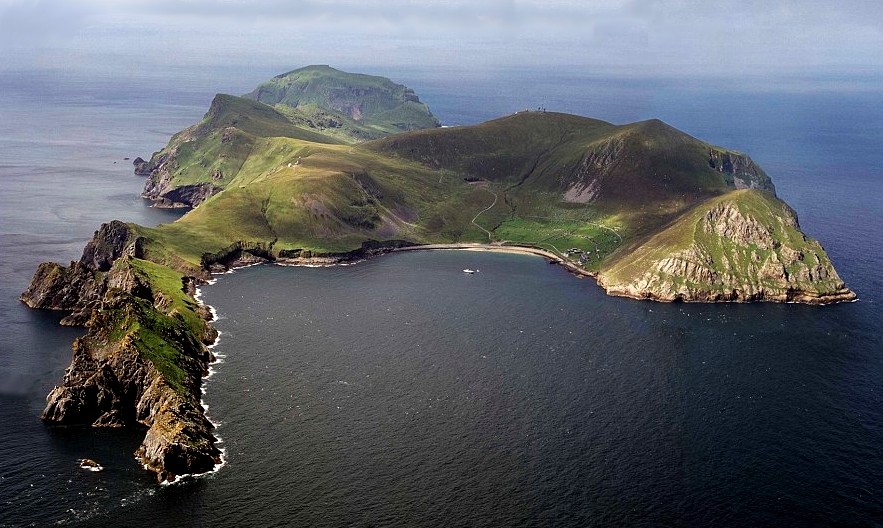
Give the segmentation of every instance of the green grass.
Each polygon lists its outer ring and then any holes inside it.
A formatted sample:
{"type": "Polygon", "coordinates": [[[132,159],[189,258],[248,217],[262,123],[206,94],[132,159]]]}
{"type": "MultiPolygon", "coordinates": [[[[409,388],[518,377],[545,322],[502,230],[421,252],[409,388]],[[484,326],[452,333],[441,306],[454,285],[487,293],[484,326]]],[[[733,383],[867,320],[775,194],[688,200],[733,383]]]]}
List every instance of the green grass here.
{"type": "Polygon", "coordinates": [[[330,131],[331,135],[362,140],[412,130],[438,127],[438,122],[424,103],[419,102],[413,92],[406,87],[381,77],[343,72],[327,66],[309,66],[274,77],[262,84],[245,97],[279,108],[283,113],[292,114],[291,108],[304,116],[303,122],[320,129],[330,131]]]}
{"type": "Polygon", "coordinates": [[[357,249],[363,240],[400,238],[420,242],[473,242],[506,241],[510,243],[536,245],[561,252],[575,248],[581,250],[585,269],[600,271],[616,253],[626,254],[640,233],[654,233],[660,253],[691,243],[690,233],[675,231],[683,236],[673,241],[674,231],[661,233],[658,226],[680,216],[695,204],[729,191],[724,178],[707,166],[706,145],[656,121],[617,127],[605,122],[561,114],[531,112],[500,119],[474,127],[420,131],[360,145],[321,144],[288,137],[255,138],[239,168],[223,190],[173,224],[156,228],[148,236],[194,265],[205,252],[215,253],[237,241],[275,245],[275,249],[308,249],[319,254],[357,249]],[[582,163],[581,157],[620,144],[632,161],[612,163],[615,167],[605,177],[615,180],[626,178],[627,199],[617,189],[608,192],[608,197],[590,205],[562,202],[563,187],[582,163]],[[670,185],[660,190],[657,175],[648,176],[643,164],[670,151],[679,153],[658,162],[658,170],[665,171],[670,185]],[[492,203],[495,192],[498,202],[472,224],[473,217],[492,203]]]}
{"type": "MultiPolygon", "coordinates": [[[[771,291],[783,291],[787,287],[780,278],[762,277],[758,269],[774,253],[779,261],[784,262],[786,251],[800,252],[804,258],[786,266],[789,276],[793,278],[819,264],[830,267],[830,261],[818,242],[808,238],[787,220],[792,213],[786,204],[769,193],[751,190],[740,190],[710,199],[698,205],[627,253],[617,255],[604,265],[602,271],[611,285],[634,283],[648,271],[654,270],[655,263],[678,252],[689,249],[704,257],[703,264],[717,274],[719,282],[704,284],[686,282],[681,277],[659,276],[674,284],[707,291],[727,292],[735,285],[751,285],[771,291]],[[769,230],[770,237],[780,245],[773,247],[762,247],[754,243],[744,244],[708,231],[703,220],[710,210],[729,204],[736,207],[742,216],[769,230]]],[[[806,291],[836,291],[840,283],[838,278],[833,277],[826,280],[815,279],[798,285],[806,291]]]]}
{"type": "Polygon", "coordinates": [[[529,245],[551,250],[563,256],[569,252],[569,259],[579,263],[586,270],[597,271],[599,264],[620,244],[621,238],[601,225],[603,224],[574,221],[536,220],[527,220],[517,218],[506,221],[495,230],[497,238],[511,244],[529,245]],[[572,252],[572,248],[579,251],[572,252]]]}
{"type": "Polygon", "coordinates": [[[259,244],[276,250],[305,249],[317,254],[354,250],[367,240],[405,239],[416,243],[491,242],[532,245],[562,253],[576,248],[570,258],[617,281],[635,281],[662,259],[689,248],[697,249],[716,271],[741,281],[757,271],[750,261],[767,259],[769,252],[755,247],[741,247],[696,229],[706,212],[723,200],[736,200],[744,213],[773,228],[776,239],[806,255],[801,263],[788,263],[789,272],[800,273],[825,256],[820,247],[804,241],[802,233],[779,222],[788,212],[772,193],[733,190],[736,178],[772,190],[768,177],[744,155],[704,143],[657,120],[618,126],[602,121],[558,113],[522,112],[470,127],[428,128],[353,145],[357,132],[385,134],[416,115],[431,115],[410,96],[406,88],[381,78],[343,73],[328,67],[307,67],[272,79],[247,96],[273,105],[219,95],[201,127],[179,135],[177,182],[210,182],[224,189],[173,224],[142,230],[151,242],[147,245],[149,258],[176,268],[198,265],[203,253],[216,253],[236,243],[259,244]],[[304,126],[321,135],[324,141],[303,135],[304,126]],[[369,116],[381,116],[382,125],[372,124],[369,116]],[[363,114],[354,119],[353,105],[363,114]],[[741,276],[726,267],[745,271],[741,276]]]}
{"type": "Polygon", "coordinates": [[[153,364],[171,388],[182,394],[186,394],[187,388],[185,384],[188,376],[182,366],[189,360],[182,348],[198,346],[186,323],[181,319],[160,312],[147,300],[127,295],[125,308],[115,308],[104,310],[101,315],[106,329],[105,346],[115,346],[121,342],[124,346],[134,346],[145,360],[153,364]]]}
{"type": "Polygon", "coordinates": [[[186,361],[194,361],[192,354],[200,351],[199,340],[206,330],[207,323],[197,313],[198,306],[195,300],[183,291],[182,273],[153,262],[132,258],[120,258],[114,264],[118,272],[130,271],[151,289],[153,299],[142,299],[126,293],[128,301],[125,309],[114,309],[106,316],[111,318],[109,334],[109,344],[128,340],[138,349],[144,359],[151,362],[175,390],[183,394],[187,390],[184,385],[187,376],[182,366],[186,361]],[[163,299],[161,311],[154,303],[159,299],[163,299]],[[186,349],[191,355],[187,356],[186,349]]]}
{"type": "Polygon", "coordinates": [[[166,312],[173,315],[177,313],[194,335],[200,335],[204,332],[206,323],[197,313],[198,305],[183,289],[183,274],[165,266],[150,261],[132,258],[127,260],[128,264],[144,280],[148,282],[154,294],[159,291],[172,302],[166,312]]]}

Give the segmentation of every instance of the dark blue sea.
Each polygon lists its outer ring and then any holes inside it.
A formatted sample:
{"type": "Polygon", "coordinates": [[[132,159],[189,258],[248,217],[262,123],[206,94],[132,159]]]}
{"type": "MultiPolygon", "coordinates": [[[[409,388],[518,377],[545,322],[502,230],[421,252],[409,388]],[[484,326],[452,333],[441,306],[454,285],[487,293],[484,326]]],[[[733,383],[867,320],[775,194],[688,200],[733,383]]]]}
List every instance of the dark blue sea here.
{"type": "Polygon", "coordinates": [[[70,342],[84,331],[57,326],[60,315],[29,310],[17,301],[39,261],[74,261],[98,224],[116,218],[151,225],[174,220],[178,213],[149,208],[138,196],[143,181],[124,158],[147,157],[180,129],[199,120],[216,92],[241,93],[296,64],[200,72],[173,68],[144,72],[129,68],[0,71],[0,526],[862,526],[883,526],[883,91],[875,80],[831,78],[743,79],[607,78],[576,70],[459,71],[426,69],[373,70],[414,88],[445,124],[462,126],[528,108],[544,107],[623,123],[655,117],[707,141],[746,152],[772,176],[780,196],[798,211],[803,229],[824,244],[844,280],[861,297],[859,302],[833,306],[660,304],[607,297],[595,284],[528,255],[422,252],[386,256],[352,266],[327,268],[254,267],[221,276],[201,294],[219,313],[218,363],[204,396],[226,453],[226,465],[211,477],[160,487],[133,459],[140,432],[47,427],[38,420],[44,399],[70,362],[70,342]],[[105,471],[88,473],[76,465],[79,458],[98,459],[105,471]],[[482,269],[479,275],[462,274],[465,267],[482,269]]]}

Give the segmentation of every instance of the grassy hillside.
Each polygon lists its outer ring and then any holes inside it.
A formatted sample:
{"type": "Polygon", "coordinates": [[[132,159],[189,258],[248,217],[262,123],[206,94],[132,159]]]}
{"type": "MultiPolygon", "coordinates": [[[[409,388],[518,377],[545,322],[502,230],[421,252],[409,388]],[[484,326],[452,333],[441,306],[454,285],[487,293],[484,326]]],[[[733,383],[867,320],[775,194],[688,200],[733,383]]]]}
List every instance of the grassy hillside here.
{"type": "Polygon", "coordinates": [[[343,72],[327,66],[308,66],[275,77],[263,83],[245,97],[279,108],[283,112],[297,111],[305,117],[307,122],[334,135],[344,134],[359,139],[377,138],[390,134],[438,126],[437,120],[411,89],[382,77],[343,72]]]}
{"type": "Polygon", "coordinates": [[[603,282],[608,289],[628,296],[655,298],[665,300],[735,300],[755,297],[782,300],[808,299],[836,294],[846,289],[821,245],[801,232],[796,215],[785,203],[768,193],[751,190],[738,190],[700,203],[635,248],[613,254],[602,268],[603,282]]]}
{"type": "MultiPolygon", "coordinates": [[[[297,250],[320,254],[352,251],[368,240],[406,240],[413,243],[476,242],[525,245],[546,249],[622,288],[661,287],[672,296],[688,297],[695,290],[725,292],[735,284],[783,291],[789,287],[772,275],[791,277],[795,288],[812,282],[831,290],[839,280],[821,248],[796,239],[803,236],[765,173],[745,155],[708,144],[655,120],[619,126],[602,121],[560,113],[524,112],[468,127],[422,129],[357,144],[345,143],[327,130],[310,129],[302,123],[358,105],[361,127],[373,116],[388,116],[417,99],[406,88],[381,78],[348,74],[326,67],[308,67],[273,78],[245,98],[218,95],[202,123],[175,136],[151,179],[172,193],[189,188],[199,206],[173,224],[142,230],[156,259],[176,266],[199,266],[204,256],[234,247],[256,247],[269,256],[297,250]],[[721,202],[753,213],[722,216],[736,227],[758,222],[785,250],[749,252],[694,227],[721,202]],[[675,265],[665,259],[683,250],[702,255],[702,266],[714,272],[698,278],[645,275],[675,265]],[[751,281],[749,275],[759,273],[772,254],[787,265],[765,267],[771,281],[751,281]]],[[[667,272],[671,275],[688,275],[689,267],[667,272]]]]}
{"type": "Polygon", "coordinates": [[[307,67],[275,77],[245,97],[218,94],[201,122],[175,135],[164,149],[156,153],[142,170],[150,174],[143,195],[164,207],[194,206],[227,187],[236,176],[253,150],[264,144],[259,140],[285,137],[318,144],[350,144],[399,132],[438,126],[438,121],[410,89],[380,77],[344,73],[328,67],[307,67]]]}

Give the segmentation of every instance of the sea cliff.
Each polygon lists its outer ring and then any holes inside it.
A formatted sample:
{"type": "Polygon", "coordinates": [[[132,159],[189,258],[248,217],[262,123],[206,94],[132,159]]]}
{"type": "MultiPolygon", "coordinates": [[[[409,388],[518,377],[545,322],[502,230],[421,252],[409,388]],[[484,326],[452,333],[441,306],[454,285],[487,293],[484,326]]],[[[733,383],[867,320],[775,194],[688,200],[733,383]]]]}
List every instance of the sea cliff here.
{"type": "Polygon", "coordinates": [[[212,432],[214,427],[204,414],[200,401],[202,380],[213,357],[207,347],[218,336],[209,323],[210,312],[192,298],[198,278],[184,276],[172,270],[138,258],[140,240],[124,222],[113,222],[103,225],[86,247],[82,259],[66,267],[51,263],[41,264],[21,300],[31,307],[71,311],[62,323],[86,326],[87,333],[74,341],[72,360],[62,383],[50,392],[41,418],[48,423],[62,425],[90,425],[96,427],[116,427],[133,426],[146,428],[144,440],[136,453],[137,458],[163,482],[181,475],[207,472],[221,462],[221,455],[212,432]]]}
{"type": "Polygon", "coordinates": [[[801,232],[796,212],[770,194],[742,190],[710,201],[687,214],[602,270],[598,276],[599,283],[610,295],[661,301],[708,302],[794,302],[808,304],[825,304],[855,300],[857,295],[846,287],[821,245],[801,232]]]}

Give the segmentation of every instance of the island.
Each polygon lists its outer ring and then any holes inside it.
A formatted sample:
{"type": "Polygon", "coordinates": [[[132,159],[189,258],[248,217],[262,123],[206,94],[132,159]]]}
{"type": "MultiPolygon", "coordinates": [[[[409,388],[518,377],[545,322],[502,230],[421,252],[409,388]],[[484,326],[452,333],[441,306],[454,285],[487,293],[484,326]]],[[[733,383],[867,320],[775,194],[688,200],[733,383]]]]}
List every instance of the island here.
{"type": "Polygon", "coordinates": [[[837,274],[823,246],[802,232],[795,212],[777,197],[771,179],[746,155],[700,141],[658,120],[619,125],[584,117],[540,110],[522,111],[474,126],[443,127],[413,90],[381,77],[341,72],[328,66],[309,66],[274,77],[244,96],[216,95],[202,121],[176,134],[148,160],[135,158],[135,172],[146,177],[143,195],[157,206],[189,209],[179,220],[152,228],[113,220],[99,227],[80,259],[66,266],[43,262],[21,298],[29,307],[67,311],[62,324],[85,326],[88,332],[73,343],[73,358],[62,383],[50,392],[42,419],[51,424],[145,428],[145,437],[135,456],[163,482],[212,471],[223,457],[200,402],[202,380],[213,358],[210,347],[217,337],[209,310],[196,299],[197,288],[215,273],[254,263],[329,264],[359,260],[383,253],[419,249],[518,250],[540,254],[577,274],[594,277],[609,294],[656,301],[715,302],[769,301],[826,304],[856,299],[837,274]]]}

